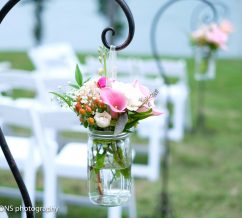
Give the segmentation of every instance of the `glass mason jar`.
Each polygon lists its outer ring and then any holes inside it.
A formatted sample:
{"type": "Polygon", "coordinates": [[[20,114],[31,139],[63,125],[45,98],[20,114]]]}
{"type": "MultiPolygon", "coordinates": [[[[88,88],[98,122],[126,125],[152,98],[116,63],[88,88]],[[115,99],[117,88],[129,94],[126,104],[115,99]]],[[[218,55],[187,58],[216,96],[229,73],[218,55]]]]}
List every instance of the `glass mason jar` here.
{"type": "Polygon", "coordinates": [[[113,132],[107,132],[98,131],[94,132],[90,132],[88,142],[88,171],[89,193],[89,198],[94,204],[106,206],[117,206],[122,204],[128,201],[131,194],[131,171],[132,155],[130,143],[129,134],[127,133],[122,133],[118,135],[113,135],[113,132]]]}
{"type": "Polygon", "coordinates": [[[207,46],[198,46],[196,47],[195,48],[195,79],[199,81],[202,80],[210,80],[215,79],[216,73],[216,52],[209,47],[207,46]]]}

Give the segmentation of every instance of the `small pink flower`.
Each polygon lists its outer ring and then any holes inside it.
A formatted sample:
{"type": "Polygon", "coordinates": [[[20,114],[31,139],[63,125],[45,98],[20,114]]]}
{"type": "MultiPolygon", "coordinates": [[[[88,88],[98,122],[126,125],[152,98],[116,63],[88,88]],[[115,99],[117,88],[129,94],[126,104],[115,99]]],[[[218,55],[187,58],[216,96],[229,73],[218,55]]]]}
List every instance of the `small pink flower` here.
{"type": "Polygon", "coordinates": [[[102,101],[109,106],[112,112],[120,113],[124,112],[127,106],[128,102],[126,98],[122,93],[112,89],[112,88],[107,87],[102,89],[101,88],[100,94],[102,101]]]}
{"type": "Polygon", "coordinates": [[[97,85],[100,89],[101,87],[101,89],[106,87],[107,85],[107,78],[106,77],[102,77],[98,80],[97,85]]]}

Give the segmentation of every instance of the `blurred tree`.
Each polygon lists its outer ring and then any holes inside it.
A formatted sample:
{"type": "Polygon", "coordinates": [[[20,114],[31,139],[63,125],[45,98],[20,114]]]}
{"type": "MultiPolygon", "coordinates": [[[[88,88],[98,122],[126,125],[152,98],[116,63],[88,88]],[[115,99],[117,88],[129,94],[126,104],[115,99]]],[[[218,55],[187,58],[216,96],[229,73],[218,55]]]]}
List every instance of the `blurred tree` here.
{"type": "Polygon", "coordinates": [[[40,45],[43,39],[43,20],[44,4],[49,0],[25,0],[24,4],[25,3],[33,3],[34,5],[34,16],[35,22],[34,24],[33,33],[35,41],[35,45],[40,45]]]}
{"type": "Polygon", "coordinates": [[[98,9],[99,13],[105,17],[109,22],[109,25],[115,29],[117,37],[116,38],[112,37],[110,37],[110,42],[111,44],[115,41],[113,40],[116,39],[122,35],[123,27],[124,27],[122,19],[121,12],[120,8],[119,8],[117,3],[113,0],[97,0],[98,2],[98,9]]]}

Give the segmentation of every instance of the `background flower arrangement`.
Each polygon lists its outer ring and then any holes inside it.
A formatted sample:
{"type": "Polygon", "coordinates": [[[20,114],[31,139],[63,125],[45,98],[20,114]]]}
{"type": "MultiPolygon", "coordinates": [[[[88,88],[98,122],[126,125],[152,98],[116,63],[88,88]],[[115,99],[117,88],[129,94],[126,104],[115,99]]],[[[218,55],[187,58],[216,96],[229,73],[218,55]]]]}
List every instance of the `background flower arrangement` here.
{"type": "Polygon", "coordinates": [[[195,31],[191,34],[191,39],[192,45],[199,46],[207,46],[212,50],[223,49],[227,49],[227,45],[229,37],[229,35],[233,32],[233,28],[232,24],[228,21],[225,20],[221,22],[217,24],[218,23],[212,23],[208,25],[200,27],[200,28],[195,31]]]}
{"type": "Polygon", "coordinates": [[[227,44],[229,39],[229,35],[233,32],[233,28],[232,24],[228,21],[225,20],[219,23],[213,23],[203,26],[199,28],[191,34],[191,43],[195,48],[195,79],[200,80],[214,79],[216,72],[216,65],[215,61],[216,57],[216,52],[220,49],[227,50],[227,44]]]}

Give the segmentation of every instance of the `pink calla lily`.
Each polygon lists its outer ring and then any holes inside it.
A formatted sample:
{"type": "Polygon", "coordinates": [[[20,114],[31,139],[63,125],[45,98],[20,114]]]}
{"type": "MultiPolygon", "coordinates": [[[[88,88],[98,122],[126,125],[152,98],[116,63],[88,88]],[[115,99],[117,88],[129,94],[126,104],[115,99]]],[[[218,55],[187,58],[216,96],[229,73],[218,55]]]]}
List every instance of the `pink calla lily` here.
{"type": "Polygon", "coordinates": [[[112,89],[112,88],[107,87],[100,90],[100,95],[103,102],[109,106],[112,111],[113,112],[120,113],[124,112],[127,106],[128,102],[126,98],[122,93],[112,89]]]}

